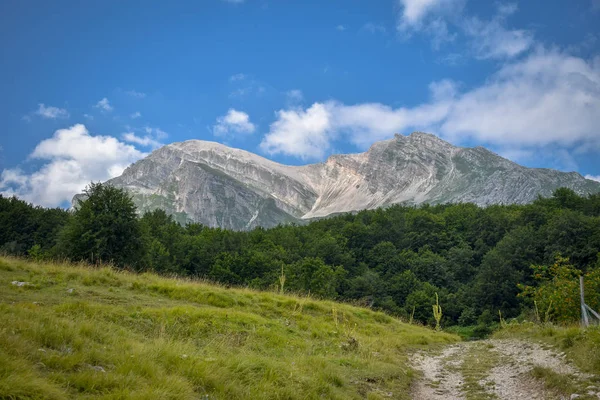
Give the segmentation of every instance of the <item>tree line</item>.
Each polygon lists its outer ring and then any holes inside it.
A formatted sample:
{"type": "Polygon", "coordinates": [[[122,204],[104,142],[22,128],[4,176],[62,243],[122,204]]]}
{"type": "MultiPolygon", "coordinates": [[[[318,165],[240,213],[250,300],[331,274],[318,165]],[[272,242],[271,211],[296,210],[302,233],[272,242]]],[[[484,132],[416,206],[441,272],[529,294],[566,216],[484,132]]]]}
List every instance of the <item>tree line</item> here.
{"type": "Polygon", "coordinates": [[[284,290],[357,303],[434,325],[431,308],[437,294],[444,310],[442,322],[444,326],[486,324],[498,319],[499,312],[506,318],[519,316],[545,298],[552,299],[547,312],[561,321],[570,319],[557,314],[561,296],[572,296],[553,289],[568,276],[587,273],[598,286],[590,296],[600,295],[600,216],[600,194],[580,196],[568,188],[557,189],[551,198],[539,198],[531,204],[479,207],[473,204],[455,204],[411,206],[396,205],[386,208],[349,213],[312,222],[304,226],[290,225],[240,232],[208,227],[193,223],[182,226],[160,209],[139,216],[130,196],[124,190],[101,184],[91,184],[86,190],[86,199],[73,211],[36,207],[16,198],[0,197],[0,252],[40,259],[67,259],[94,263],[109,262],[120,268],[205,278],[225,284],[272,290],[279,288],[281,275],[285,276],[284,290]]]}

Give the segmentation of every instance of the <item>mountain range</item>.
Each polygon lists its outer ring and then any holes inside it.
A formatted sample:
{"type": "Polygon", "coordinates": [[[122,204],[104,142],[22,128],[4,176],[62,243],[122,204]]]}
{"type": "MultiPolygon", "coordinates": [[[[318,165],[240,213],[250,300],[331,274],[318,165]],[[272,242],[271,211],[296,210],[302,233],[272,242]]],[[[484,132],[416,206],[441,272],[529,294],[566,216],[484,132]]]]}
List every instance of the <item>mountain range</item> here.
{"type": "Polygon", "coordinates": [[[374,143],[365,153],[332,155],[325,162],[300,166],[282,165],[252,153],[213,142],[193,140],[166,145],[128,167],[122,174],[106,183],[128,190],[140,212],[161,208],[171,214],[180,222],[198,222],[208,226],[242,230],[308,220],[338,213],[377,208],[399,203],[407,204],[472,202],[482,206],[497,204],[529,203],[539,196],[549,196],[558,187],[568,187],[580,194],[600,192],[600,183],[586,179],[576,172],[567,173],[549,169],[525,168],[482,147],[469,148],[457,147],[431,134],[415,132],[407,136],[396,134],[392,139],[374,143]]]}

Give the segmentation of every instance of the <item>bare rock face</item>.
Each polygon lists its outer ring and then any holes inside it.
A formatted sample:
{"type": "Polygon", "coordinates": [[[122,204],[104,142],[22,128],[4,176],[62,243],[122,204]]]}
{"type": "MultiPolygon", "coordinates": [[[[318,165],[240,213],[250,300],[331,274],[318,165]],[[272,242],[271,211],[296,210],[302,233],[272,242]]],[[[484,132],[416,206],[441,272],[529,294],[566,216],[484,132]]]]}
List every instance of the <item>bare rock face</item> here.
{"type": "Polygon", "coordinates": [[[553,170],[525,168],[481,147],[473,148],[456,147],[430,134],[415,132],[409,136],[397,135],[392,139],[375,143],[366,153],[331,156],[326,162],[296,167],[279,164],[254,154],[212,142],[193,140],[164,146],[126,169],[121,176],[106,182],[130,192],[141,213],[161,207],[181,222],[198,222],[208,226],[240,230],[252,229],[258,226],[269,227],[337,213],[368,209],[399,203],[416,204],[424,203],[471,202],[481,205],[500,204],[523,204],[533,201],[538,195],[549,196],[558,187],[568,187],[581,194],[600,192],[600,183],[584,179],[579,173],[565,173],[553,170]]]}

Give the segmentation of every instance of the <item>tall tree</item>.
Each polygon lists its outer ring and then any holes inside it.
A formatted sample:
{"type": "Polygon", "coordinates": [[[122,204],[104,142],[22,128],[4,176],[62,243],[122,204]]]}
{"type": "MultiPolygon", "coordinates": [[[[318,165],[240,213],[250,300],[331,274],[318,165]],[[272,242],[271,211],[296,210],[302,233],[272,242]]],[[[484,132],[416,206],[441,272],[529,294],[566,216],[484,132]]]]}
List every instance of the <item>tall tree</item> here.
{"type": "Polygon", "coordinates": [[[91,262],[111,262],[120,267],[128,266],[140,269],[144,251],[142,232],[139,221],[136,215],[136,208],[131,198],[124,190],[99,183],[91,183],[85,190],[85,200],[79,202],[73,216],[62,232],[59,246],[64,253],[72,259],[85,260],[91,262]]]}

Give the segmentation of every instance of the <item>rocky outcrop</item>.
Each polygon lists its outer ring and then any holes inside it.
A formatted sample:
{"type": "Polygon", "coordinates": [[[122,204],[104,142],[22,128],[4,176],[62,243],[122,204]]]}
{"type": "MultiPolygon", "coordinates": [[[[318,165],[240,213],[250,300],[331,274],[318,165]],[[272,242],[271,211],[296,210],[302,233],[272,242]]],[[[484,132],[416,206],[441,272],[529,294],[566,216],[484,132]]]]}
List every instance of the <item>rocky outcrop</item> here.
{"type": "Polygon", "coordinates": [[[600,183],[587,180],[577,173],[565,173],[548,169],[534,169],[523,167],[481,147],[465,148],[454,146],[431,134],[416,132],[408,136],[397,135],[392,139],[376,143],[365,153],[331,156],[326,162],[301,166],[285,166],[251,153],[212,142],[193,140],[164,146],[126,169],[121,176],[110,180],[109,184],[128,189],[141,212],[161,207],[181,222],[194,221],[210,226],[240,230],[251,229],[258,226],[269,227],[282,223],[296,222],[332,214],[379,207],[397,203],[418,204],[422,203],[471,202],[481,205],[523,203],[532,202],[538,195],[549,196],[558,187],[568,187],[581,194],[600,192],[600,183]]]}

